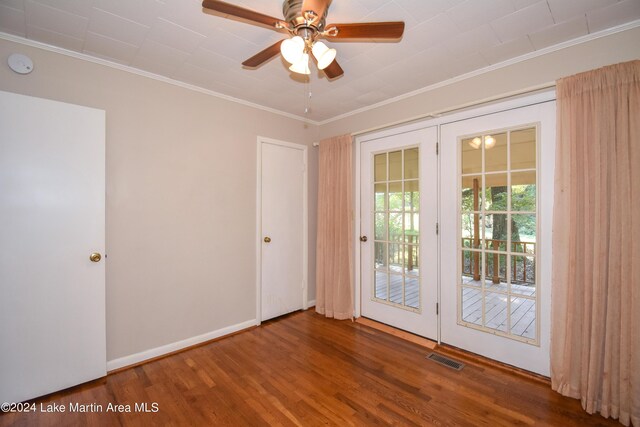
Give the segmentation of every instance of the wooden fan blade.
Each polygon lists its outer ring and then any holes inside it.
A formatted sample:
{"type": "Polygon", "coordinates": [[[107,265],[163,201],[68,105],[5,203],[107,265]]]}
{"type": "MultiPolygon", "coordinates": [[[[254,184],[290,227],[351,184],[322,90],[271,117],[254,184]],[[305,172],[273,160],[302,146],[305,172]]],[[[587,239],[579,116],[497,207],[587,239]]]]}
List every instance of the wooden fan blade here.
{"type": "Polygon", "coordinates": [[[326,75],[329,79],[334,79],[344,74],[343,70],[336,60],[335,59],[332,63],[323,70],[326,75]]]}
{"type": "Polygon", "coordinates": [[[405,25],[404,22],[376,22],[374,23],[361,23],[339,24],[331,24],[326,27],[324,36],[329,40],[356,39],[385,40],[398,39],[402,37],[405,25]]]}
{"type": "Polygon", "coordinates": [[[280,53],[280,46],[284,40],[281,40],[253,56],[242,63],[245,67],[255,68],[261,65],[280,53]]]}
{"type": "Polygon", "coordinates": [[[204,0],[202,4],[203,8],[215,11],[224,14],[229,15],[272,27],[278,28],[278,24],[282,22],[282,20],[247,9],[218,0],[204,0]]]}

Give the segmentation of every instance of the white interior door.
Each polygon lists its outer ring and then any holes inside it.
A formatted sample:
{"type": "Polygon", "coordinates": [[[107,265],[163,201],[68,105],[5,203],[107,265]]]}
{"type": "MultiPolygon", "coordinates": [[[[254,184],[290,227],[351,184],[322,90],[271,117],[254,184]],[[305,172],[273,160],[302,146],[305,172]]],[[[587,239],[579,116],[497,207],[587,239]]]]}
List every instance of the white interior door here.
{"type": "Polygon", "coordinates": [[[306,147],[277,141],[260,141],[261,163],[261,258],[261,281],[260,304],[261,320],[265,320],[298,310],[306,307],[306,184],[306,147]]]}
{"type": "Polygon", "coordinates": [[[105,111],[4,92],[0,93],[0,402],[19,402],[62,389],[106,375],[105,288],[105,261],[92,262],[89,256],[93,253],[105,254],[105,111]]]}
{"type": "Polygon", "coordinates": [[[441,315],[441,341],[493,359],[549,376],[549,346],[551,287],[551,231],[553,196],[555,129],[555,101],[455,122],[441,126],[441,315]]]}
{"type": "Polygon", "coordinates": [[[436,126],[368,141],[361,144],[361,284],[361,315],[431,339],[437,339],[437,237],[436,233],[437,213],[437,158],[436,153],[437,133],[436,126]]]}

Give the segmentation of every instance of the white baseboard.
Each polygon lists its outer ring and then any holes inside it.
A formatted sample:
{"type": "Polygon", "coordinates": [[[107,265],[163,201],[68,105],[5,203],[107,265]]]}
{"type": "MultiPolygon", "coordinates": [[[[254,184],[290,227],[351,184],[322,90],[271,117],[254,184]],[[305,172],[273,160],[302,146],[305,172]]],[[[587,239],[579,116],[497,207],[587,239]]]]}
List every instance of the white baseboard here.
{"type": "Polygon", "coordinates": [[[140,352],[109,361],[107,361],[107,372],[125,367],[137,364],[146,360],[154,358],[214,339],[257,325],[256,319],[252,319],[244,322],[226,327],[197,336],[140,352]]]}
{"type": "Polygon", "coordinates": [[[315,299],[313,300],[308,300],[307,305],[307,307],[314,307],[316,305],[316,301],[315,299]]]}

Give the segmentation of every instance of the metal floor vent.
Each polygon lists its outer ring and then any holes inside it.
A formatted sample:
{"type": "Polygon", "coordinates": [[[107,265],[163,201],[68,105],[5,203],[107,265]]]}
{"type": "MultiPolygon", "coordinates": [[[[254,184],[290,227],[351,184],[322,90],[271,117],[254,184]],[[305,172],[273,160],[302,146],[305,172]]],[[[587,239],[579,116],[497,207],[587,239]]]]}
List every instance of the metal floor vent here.
{"type": "Polygon", "coordinates": [[[430,353],[426,358],[433,361],[445,366],[459,371],[463,369],[465,365],[462,363],[454,360],[442,355],[435,353],[430,353]]]}

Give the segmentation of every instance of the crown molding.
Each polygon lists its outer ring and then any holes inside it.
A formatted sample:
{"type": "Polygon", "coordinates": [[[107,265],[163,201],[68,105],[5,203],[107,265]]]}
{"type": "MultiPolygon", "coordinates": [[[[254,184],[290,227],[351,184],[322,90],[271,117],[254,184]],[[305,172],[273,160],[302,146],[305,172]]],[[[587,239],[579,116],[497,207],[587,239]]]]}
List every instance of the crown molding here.
{"type": "Polygon", "coordinates": [[[614,27],[554,45],[538,50],[492,65],[430,85],[389,99],[323,120],[316,123],[320,126],[387,105],[427,92],[450,85],[493,71],[564,49],[573,46],[581,44],[617,33],[633,29],[640,26],[640,19],[614,27]]]}
{"type": "Polygon", "coordinates": [[[367,106],[323,120],[317,121],[234,97],[180,81],[100,58],[43,43],[6,33],[0,31],[0,38],[9,41],[61,54],[67,56],[120,70],[166,83],[233,102],[313,125],[321,126],[412,97],[424,93],[447,86],[503,68],[573,46],[625,31],[640,27],[640,19],[630,22],[538,50],[458,76],[367,106]]]}
{"type": "Polygon", "coordinates": [[[184,82],[136,68],[86,54],[62,48],[0,31],[0,39],[60,54],[122,71],[163,82],[169,84],[236,103],[253,108],[279,115],[313,125],[318,125],[319,122],[293,114],[227,95],[184,82]]]}

